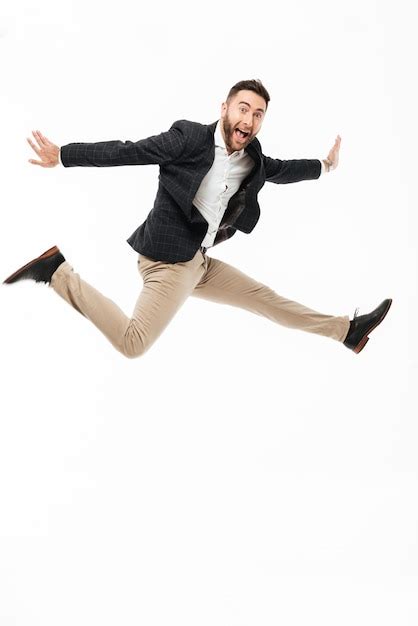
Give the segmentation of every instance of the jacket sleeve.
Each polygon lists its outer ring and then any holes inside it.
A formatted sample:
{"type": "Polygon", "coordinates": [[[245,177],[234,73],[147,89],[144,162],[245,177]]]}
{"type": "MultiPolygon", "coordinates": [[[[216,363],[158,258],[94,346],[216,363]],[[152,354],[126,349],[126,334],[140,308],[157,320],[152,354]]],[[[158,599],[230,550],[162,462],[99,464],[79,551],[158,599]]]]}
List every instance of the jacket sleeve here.
{"type": "Polygon", "coordinates": [[[118,140],[93,143],[72,143],[61,147],[60,155],[62,163],[65,167],[86,166],[105,167],[127,165],[167,164],[175,160],[181,155],[186,144],[186,131],[184,121],[180,120],[174,123],[168,131],[135,142],[118,140]]]}
{"type": "Polygon", "coordinates": [[[263,159],[266,175],[266,181],[281,184],[297,182],[304,180],[315,179],[319,178],[321,171],[321,162],[317,159],[304,159],[286,160],[274,159],[267,156],[263,155],[263,159]]]}

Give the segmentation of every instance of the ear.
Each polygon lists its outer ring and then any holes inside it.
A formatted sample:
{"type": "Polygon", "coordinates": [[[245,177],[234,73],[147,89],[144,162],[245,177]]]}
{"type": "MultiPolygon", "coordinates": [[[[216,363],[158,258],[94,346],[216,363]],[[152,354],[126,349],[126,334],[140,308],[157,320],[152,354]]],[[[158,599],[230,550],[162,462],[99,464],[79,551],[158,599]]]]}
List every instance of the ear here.
{"type": "Polygon", "coordinates": [[[222,119],[224,117],[227,110],[227,103],[225,102],[223,102],[221,106],[221,115],[222,119]]]}

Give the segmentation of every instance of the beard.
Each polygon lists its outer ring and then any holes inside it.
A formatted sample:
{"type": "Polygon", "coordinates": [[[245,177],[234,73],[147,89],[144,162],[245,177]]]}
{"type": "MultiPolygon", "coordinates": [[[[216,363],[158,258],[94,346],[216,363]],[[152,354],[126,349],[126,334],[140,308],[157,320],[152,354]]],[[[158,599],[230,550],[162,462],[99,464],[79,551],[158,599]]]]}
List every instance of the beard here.
{"type": "MultiPolygon", "coordinates": [[[[231,123],[227,112],[223,120],[223,127],[225,138],[225,143],[227,147],[230,151],[234,151],[235,149],[232,145],[234,137],[234,132],[235,128],[239,126],[239,124],[234,128],[231,123]]],[[[252,139],[252,133],[247,137],[246,141],[239,145],[239,150],[248,146],[248,145],[252,139]]]]}

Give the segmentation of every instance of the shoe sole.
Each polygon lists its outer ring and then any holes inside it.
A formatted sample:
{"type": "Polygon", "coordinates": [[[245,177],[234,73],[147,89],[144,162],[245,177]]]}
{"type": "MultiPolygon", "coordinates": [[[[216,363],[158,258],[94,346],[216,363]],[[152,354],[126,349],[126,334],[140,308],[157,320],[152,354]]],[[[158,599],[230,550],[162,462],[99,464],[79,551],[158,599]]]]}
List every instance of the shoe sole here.
{"type": "Polygon", "coordinates": [[[4,284],[12,283],[19,275],[21,273],[29,268],[41,259],[45,259],[50,257],[55,254],[61,252],[57,246],[53,246],[53,247],[44,252],[43,254],[24,265],[3,281],[3,285],[4,284]]]}
{"type": "Polygon", "coordinates": [[[369,339],[369,335],[384,319],[388,312],[390,308],[392,303],[392,299],[391,298],[385,310],[380,318],[374,326],[369,330],[367,335],[364,336],[353,350],[357,355],[364,348],[367,343],[369,339]]]}

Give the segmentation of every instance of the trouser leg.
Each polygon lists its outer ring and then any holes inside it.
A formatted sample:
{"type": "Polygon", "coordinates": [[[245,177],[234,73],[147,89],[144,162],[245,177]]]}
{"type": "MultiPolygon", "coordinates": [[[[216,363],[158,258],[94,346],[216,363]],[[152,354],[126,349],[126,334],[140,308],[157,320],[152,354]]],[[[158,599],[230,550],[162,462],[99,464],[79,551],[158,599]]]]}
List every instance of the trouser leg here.
{"type": "Polygon", "coordinates": [[[128,317],[115,303],[85,281],[76,273],[68,262],[61,264],[51,278],[51,287],[74,308],[92,322],[107,338],[117,350],[129,358],[143,355],[160,335],[198,283],[205,270],[203,255],[198,251],[193,259],[187,262],[171,264],[152,260],[142,255],[138,257],[138,268],[143,280],[143,287],[135,305],[132,317],[128,317]]]}
{"type": "Polygon", "coordinates": [[[323,314],[279,295],[269,287],[251,278],[232,266],[219,260],[206,256],[206,272],[191,295],[205,299],[241,308],[265,317],[277,323],[291,328],[298,329],[332,338],[338,341],[344,341],[349,328],[349,316],[341,317],[323,314]]]}

